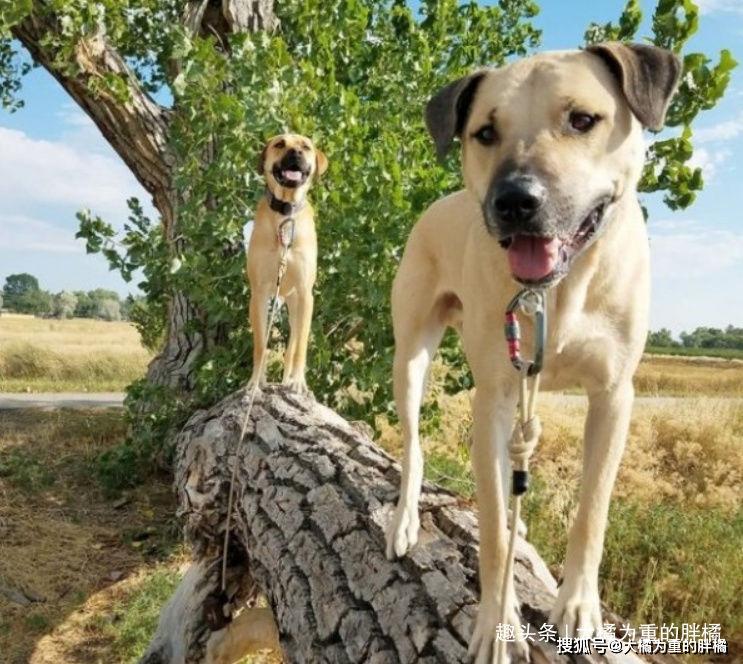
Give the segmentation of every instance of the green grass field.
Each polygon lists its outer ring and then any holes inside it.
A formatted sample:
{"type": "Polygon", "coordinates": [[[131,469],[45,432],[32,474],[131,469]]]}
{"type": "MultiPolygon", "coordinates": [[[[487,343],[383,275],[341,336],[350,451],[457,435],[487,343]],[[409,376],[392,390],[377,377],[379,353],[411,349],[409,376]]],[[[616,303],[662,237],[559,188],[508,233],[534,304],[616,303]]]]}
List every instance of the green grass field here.
{"type": "Polygon", "coordinates": [[[687,357],[712,357],[728,359],[743,359],[743,350],[739,349],[713,348],[689,348],[683,347],[646,347],[645,353],[660,355],[673,355],[687,357]]]}

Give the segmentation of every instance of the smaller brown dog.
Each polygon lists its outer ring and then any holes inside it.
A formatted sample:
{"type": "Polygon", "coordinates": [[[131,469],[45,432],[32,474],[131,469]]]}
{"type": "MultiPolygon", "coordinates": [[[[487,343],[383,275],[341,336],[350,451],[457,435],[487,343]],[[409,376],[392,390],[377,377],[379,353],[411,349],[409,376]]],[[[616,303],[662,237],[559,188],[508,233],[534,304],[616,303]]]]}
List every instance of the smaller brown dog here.
{"type": "Polygon", "coordinates": [[[264,383],[263,359],[267,349],[268,304],[275,291],[282,247],[280,234],[282,222],[291,217],[294,221],[294,236],[289,250],[287,268],[278,294],[286,302],[289,314],[290,336],[286,350],[282,383],[299,392],[307,392],[305,377],[306,353],[313,309],[313,288],[316,277],[317,245],[313,209],[306,197],[314,177],[318,177],[327,171],[328,160],[322,152],[316,149],[310,139],[296,134],[281,134],[269,139],[259,158],[258,172],[264,176],[266,183],[266,193],[258,205],[247,256],[247,274],[251,288],[250,319],[253,335],[253,371],[249,386],[264,383]]]}

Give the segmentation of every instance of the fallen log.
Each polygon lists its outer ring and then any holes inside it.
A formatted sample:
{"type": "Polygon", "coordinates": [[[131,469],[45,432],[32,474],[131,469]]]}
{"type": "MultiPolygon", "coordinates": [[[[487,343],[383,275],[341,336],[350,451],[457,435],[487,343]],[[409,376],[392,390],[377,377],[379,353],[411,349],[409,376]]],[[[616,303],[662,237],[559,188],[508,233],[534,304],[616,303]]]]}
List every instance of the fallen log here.
{"type": "MultiPolygon", "coordinates": [[[[238,446],[238,437],[247,402],[245,392],[237,392],[209,410],[196,412],[179,435],[175,459],[178,512],[196,561],[163,611],[156,635],[142,661],[147,664],[232,661],[252,648],[279,643],[285,663],[348,662],[378,664],[406,662],[467,662],[467,644],[474,625],[478,600],[477,560],[478,538],[476,518],[469,503],[427,482],[421,495],[421,540],[406,559],[386,560],[384,532],[398,494],[399,465],[361,431],[315,400],[268,387],[255,404],[245,440],[238,446]],[[226,628],[217,598],[220,581],[220,558],[230,474],[235,455],[239,463],[227,595],[231,607],[248,607],[226,628]],[[262,596],[271,611],[257,607],[262,596]]],[[[558,586],[534,548],[519,538],[515,572],[523,619],[536,637],[546,621],[558,586]]],[[[555,643],[536,638],[530,645],[532,662],[642,662],[634,655],[559,655],[555,643]]]]}

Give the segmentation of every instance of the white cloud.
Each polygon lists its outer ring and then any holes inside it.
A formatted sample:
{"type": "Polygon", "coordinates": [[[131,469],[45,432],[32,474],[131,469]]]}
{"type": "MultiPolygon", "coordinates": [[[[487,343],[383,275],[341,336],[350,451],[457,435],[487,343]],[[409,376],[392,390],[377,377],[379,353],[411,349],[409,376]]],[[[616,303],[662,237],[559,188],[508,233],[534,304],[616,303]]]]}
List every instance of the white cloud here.
{"type": "Polygon", "coordinates": [[[712,279],[714,275],[743,264],[743,233],[705,227],[705,222],[696,222],[682,221],[674,226],[674,222],[651,222],[650,227],[653,272],[658,279],[669,279],[707,277],[712,279]]]}
{"type": "Polygon", "coordinates": [[[0,249],[8,249],[16,251],[39,251],[53,253],[84,253],[83,241],[75,240],[73,233],[48,222],[24,215],[0,213],[0,249]]]}
{"type": "Polygon", "coordinates": [[[695,144],[700,144],[718,141],[726,141],[734,139],[743,133],[743,112],[737,118],[730,120],[724,121],[712,126],[699,128],[694,130],[693,139],[695,144]]]}
{"type": "Polygon", "coordinates": [[[125,200],[134,194],[146,200],[147,196],[123,163],[115,157],[65,142],[34,139],[21,131],[0,127],[0,199],[6,212],[25,214],[29,207],[40,205],[68,205],[78,209],[86,207],[107,218],[121,220],[126,213],[125,200]]]}
{"type": "Polygon", "coordinates": [[[700,167],[707,182],[711,181],[714,177],[718,168],[732,156],[732,151],[726,148],[715,150],[704,148],[696,148],[688,162],[688,165],[693,168],[700,167]]]}
{"type": "Polygon", "coordinates": [[[734,13],[743,15],[743,3],[739,0],[696,0],[701,14],[707,14],[723,12],[734,13]]]}
{"type": "Polygon", "coordinates": [[[651,217],[649,224],[649,229],[652,237],[659,234],[676,233],[683,231],[695,230],[699,227],[700,221],[693,219],[682,219],[678,218],[664,219],[655,219],[651,217]]]}

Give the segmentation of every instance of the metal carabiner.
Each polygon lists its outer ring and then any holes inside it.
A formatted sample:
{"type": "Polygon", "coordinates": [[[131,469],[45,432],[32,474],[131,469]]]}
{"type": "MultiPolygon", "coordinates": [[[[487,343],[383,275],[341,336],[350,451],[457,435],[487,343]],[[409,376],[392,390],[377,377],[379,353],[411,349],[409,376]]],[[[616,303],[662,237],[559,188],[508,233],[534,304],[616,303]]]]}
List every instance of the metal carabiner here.
{"type": "Polygon", "coordinates": [[[290,248],[293,243],[295,236],[295,221],[293,217],[287,217],[279,225],[277,233],[279,244],[286,249],[290,248]],[[287,230],[286,226],[290,226],[287,230]]]}
{"type": "Polygon", "coordinates": [[[520,373],[525,370],[528,376],[534,376],[540,372],[543,365],[547,323],[546,305],[544,291],[525,288],[518,293],[507,306],[505,314],[505,334],[508,346],[509,357],[512,364],[520,373]],[[520,327],[516,313],[517,308],[534,317],[534,351],[532,360],[525,360],[521,354],[521,340],[520,327]]]}

